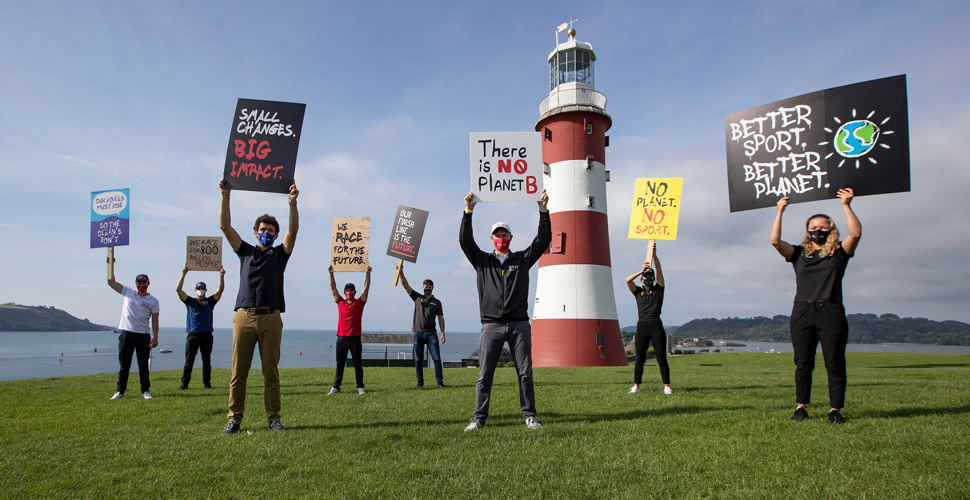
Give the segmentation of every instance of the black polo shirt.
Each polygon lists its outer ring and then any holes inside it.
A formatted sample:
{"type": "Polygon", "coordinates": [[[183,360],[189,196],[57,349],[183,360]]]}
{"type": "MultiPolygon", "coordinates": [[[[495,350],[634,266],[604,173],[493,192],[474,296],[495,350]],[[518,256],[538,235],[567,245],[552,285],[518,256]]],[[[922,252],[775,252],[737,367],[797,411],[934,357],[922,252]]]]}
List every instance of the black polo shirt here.
{"type": "Polygon", "coordinates": [[[289,256],[282,244],[272,247],[265,251],[246,242],[242,241],[236,253],[240,260],[240,283],[234,309],[253,307],[269,307],[277,309],[281,312],[285,312],[284,289],[284,273],[289,256]]]}
{"type": "Polygon", "coordinates": [[[432,333],[436,333],[436,327],[435,323],[437,316],[443,316],[443,311],[441,302],[433,296],[427,299],[424,294],[412,289],[410,296],[415,304],[412,329],[413,332],[432,333]]]}
{"type": "Polygon", "coordinates": [[[848,261],[851,257],[840,246],[831,254],[823,258],[818,258],[818,251],[813,252],[809,255],[804,255],[804,246],[794,246],[794,251],[791,257],[786,260],[793,265],[796,277],[796,295],[793,302],[800,302],[812,300],[827,300],[842,302],[842,281],[848,261]]]}
{"type": "Polygon", "coordinates": [[[633,293],[636,299],[638,312],[638,320],[655,319],[659,319],[663,303],[664,286],[654,285],[647,289],[637,286],[633,293]]]}

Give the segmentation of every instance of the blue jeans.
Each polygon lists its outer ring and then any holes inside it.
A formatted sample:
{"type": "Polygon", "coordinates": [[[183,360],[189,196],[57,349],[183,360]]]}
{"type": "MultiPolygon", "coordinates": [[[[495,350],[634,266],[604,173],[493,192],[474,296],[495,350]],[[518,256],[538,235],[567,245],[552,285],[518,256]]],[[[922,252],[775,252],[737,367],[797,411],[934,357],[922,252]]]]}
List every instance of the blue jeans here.
{"type": "Polygon", "coordinates": [[[442,366],[440,352],[439,340],[436,333],[431,333],[413,332],[413,357],[415,364],[416,376],[418,385],[423,385],[424,381],[423,370],[424,358],[424,346],[427,345],[432,360],[435,368],[435,376],[437,384],[443,384],[442,366]]]}

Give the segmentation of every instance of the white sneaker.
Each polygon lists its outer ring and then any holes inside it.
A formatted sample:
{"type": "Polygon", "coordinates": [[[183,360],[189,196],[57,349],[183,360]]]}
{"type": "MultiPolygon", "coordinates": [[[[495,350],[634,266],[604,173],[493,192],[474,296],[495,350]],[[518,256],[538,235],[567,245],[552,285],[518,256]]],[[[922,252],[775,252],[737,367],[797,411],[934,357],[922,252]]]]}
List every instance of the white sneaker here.
{"type": "Polygon", "coordinates": [[[366,393],[365,392],[364,388],[357,388],[357,390],[358,394],[362,395],[366,393]]]}
{"type": "Polygon", "coordinates": [[[149,391],[145,391],[142,395],[144,399],[153,399],[153,398],[149,391]]]}
{"type": "Polygon", "coordinates": [[[327,395],[332,395],[336,394],[340,392],[338,388],[334,387],[332,387],[330,391],[329,391],[327,395]]]}
{"type": "Polygon", "coordinates": [[[525,419],[525,424],[528,428],[533,429],[538,429],[542,427],[542,425],[533,417],[529,417],[525,419]]]}
{"type": "Polygon", "coordinates": [[[472,431],[482,428],[484,426],[484,422],[473,418],[463,431],[467,432],[472,431]]]}
{"type": "Polygon", "coordinates": [[[640,393],[638,386],[634,386],[630,388],[629,394],[633,394],[640,393]]]}
{"type": "Polygon", "coordinates": [[[673,394],[672,393],[672,391],[670,387],[664,387],[664,391],[663,389],[664,394],[669,395],[673,394]]]}
{"type": "Polygon", "coordinates": [[[110,400],[121,399],[119,398],[124,398],[124,394],[120,392],[116,392],[110,399],[110,400]]]}

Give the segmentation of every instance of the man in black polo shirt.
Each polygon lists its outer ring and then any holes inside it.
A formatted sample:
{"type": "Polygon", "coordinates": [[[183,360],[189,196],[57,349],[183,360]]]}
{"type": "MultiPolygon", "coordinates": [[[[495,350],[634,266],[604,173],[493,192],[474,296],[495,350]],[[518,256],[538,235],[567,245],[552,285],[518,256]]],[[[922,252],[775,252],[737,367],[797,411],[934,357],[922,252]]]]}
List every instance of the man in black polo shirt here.
{"type": "Polygon", "coordinates": [[[244,412],[247,381],[255,348],[258,344],[264,381],[264,403],[271,430],[281,432],[286,430],[280,420],[281,400],[278,366],[283,325],[280,314],[285,311],[283,274],[295,244],[299,223],[297,200],[299,193],[294,183],[290,188],[288,196],[289,210],[288,229],[281,244],[274,247],[273,244],[280,230],[275,218],[265,213],[257,219],[253,228],[257,246],[245,242],[231,226],[230,207],[230,191],[223,179],[218,186],[222,195],[220,209],[220,226],[229,244],[240,260],[240,282],[235,307],[228,422],[222,434],[231,434],[239,431],[244,412]]]}
{"type": "Polygon", "coordinates": [[[423,387],[424,383],[423,370],[423,357],[425,346],[427,346],[434,364],[437,387],[444,388],[439,342],[435,327],[435,318],[437,318],[441,328],[440,343],[445,343],[445,325],[441,301],[432,295],[434,286],[433,281],[429,279],[423,281],[423,294],[416,291],[411,288],[404,274],[402,261],[399,266],[401,282],[404,290],[415,304],[412,329],[413,335],[413,352],[417,381],[417,387],[423,387]]]}

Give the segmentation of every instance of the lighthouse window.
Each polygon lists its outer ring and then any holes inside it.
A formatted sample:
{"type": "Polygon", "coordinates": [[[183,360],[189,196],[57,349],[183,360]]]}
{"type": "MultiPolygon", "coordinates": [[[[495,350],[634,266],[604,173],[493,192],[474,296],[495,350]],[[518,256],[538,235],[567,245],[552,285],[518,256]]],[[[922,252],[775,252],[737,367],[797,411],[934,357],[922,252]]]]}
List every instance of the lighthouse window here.
{"type": "Polygon", "coordinates": [[[557,53],[550,61],[550,79],[551,91],[559,84],[572,82],[576,82],[588,84],[592,84],[593,78],[591,59],[591,55],[589,52],[580,50],[573,50],[557,53]]]}

